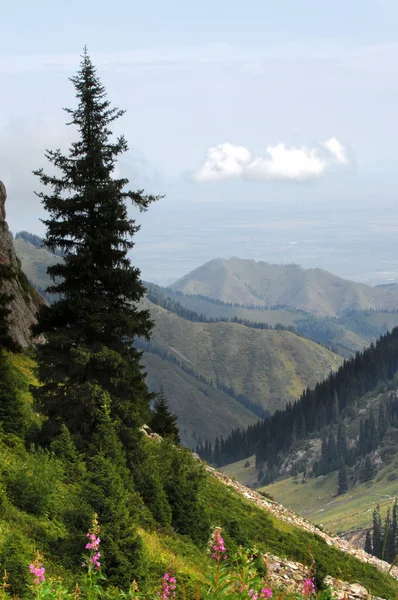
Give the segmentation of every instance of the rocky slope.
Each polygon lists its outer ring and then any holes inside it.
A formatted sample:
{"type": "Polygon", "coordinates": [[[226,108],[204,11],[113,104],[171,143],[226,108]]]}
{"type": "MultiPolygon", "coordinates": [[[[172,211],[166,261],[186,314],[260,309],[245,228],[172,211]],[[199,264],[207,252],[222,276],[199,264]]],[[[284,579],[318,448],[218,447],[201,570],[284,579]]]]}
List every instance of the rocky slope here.
{"type": "Polygon", "coordinates": [[[30,328],[36,321],[36,316],[38,308],[43,301],[40,296],[30,285],[22,270],[14,248],[12,235],[9,230],[6,220],[6,212],[5,205],[7,197],[6,188],[0,180],[0,262],[4,264],[8,264],[12,266],[15,276],[11,281],[6,281],[1,284],[1,291],[14,296],[14,298],[10,304],[11,311],[10,322],[10,331],[13,338],[20,346],[24,347],[28,346],[31,340],[30,328]]]}
{"type": "Polygon", "coordinates": [[[340,537],[331,535],[321,530],[300,516],[276,502],[266,498],[259,493],[246,487],[211,467],[207,466],[206,469],[217,479],[233,489],[257,506],[270,512],[279,519],[306,531],[314,533],[323,539],[330,546],[338,549],[357,558],[362,562],[374,565],[378,569],[383,572],[391,574],[396,579],[398,579],[398,568],[367,553],[363,550],[351,544],[346,540],[340,537]]]}

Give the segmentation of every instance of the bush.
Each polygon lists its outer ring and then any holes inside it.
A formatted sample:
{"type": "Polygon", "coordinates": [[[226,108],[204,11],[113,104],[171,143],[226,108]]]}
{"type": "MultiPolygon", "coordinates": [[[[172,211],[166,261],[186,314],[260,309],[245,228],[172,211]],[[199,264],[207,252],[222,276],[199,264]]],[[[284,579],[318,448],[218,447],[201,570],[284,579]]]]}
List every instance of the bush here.
{"type": "Polygon", "coordinates": [[[22,458],[11,465],[5,475],[6,486],[8,496],[12,503],[19,508],[31,514],[43,517],[50,508],[52,499],[58,483],[63,479],[63,471],[59,462],[46,451],[41,449],[27,454],[22,458]]]}
{"type": "Polygon", "coordinates": [[[29,572],[27,568],[32,559],[31,549],[27,545],[26,540],[20,533],[12,532],[6,538],[0,550],[0,570],[2,574],[6,570],[9,576],[9,582],[10,586],[9,591],[12,595],[21,596],[25,593],[30,580],[29,572]]]}

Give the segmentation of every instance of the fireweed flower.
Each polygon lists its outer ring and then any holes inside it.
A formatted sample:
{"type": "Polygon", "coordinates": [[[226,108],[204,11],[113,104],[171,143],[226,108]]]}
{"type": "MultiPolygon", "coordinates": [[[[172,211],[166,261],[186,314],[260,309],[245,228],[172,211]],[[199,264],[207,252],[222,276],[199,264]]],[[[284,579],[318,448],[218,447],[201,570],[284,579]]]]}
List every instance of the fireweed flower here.
{"type": "Polygon", "coordinates": [[[314,578],[305,578],[303,581],[303,594],[306,598],[315,594],[314,578]]]}
{"type": "Polygon", "coordinates": [[[211,558],[216,560],[219,564],[221,560],[225,560],[227,557],[225,553],[226,551],[223,538],[221,537],[220,528],[217,527],[214,532],[211,538],[210,544],[210,548],[212,553],[211,558]]]}
{"type": "Polygon", "coordinates": [[[35,576],[34,577],[34,584],[37,585],[45,581],[45,569],[42,564],[43,563],[38,562],[39,558],[34,562],[36,563],[32,563],[29,565],[30,573],[35,576]]]}
{"type": "Polygon", "coordinates": [[[99,528],[97,517],[95,514],[94,516],[91,527],[86,535],[90,541],[86,544],[85,548],[90,551],[90,555],[88,558],[88,562],[83,562],[82,566],[90,569],[94,569],[99,570],[101,566],[100,560],[101,554],[99,547],[101,540],[99,536],[100,529],[99,528]]]}
{"type": "Polygon", "coordinates": [[[273,594],[272,589],[268,588],[263,588],[260,593],[260,597],[264,599],[272,598],[273,594]]]}
{"type": "Polygon", "coordinates": [[[100,570],[100,558],[101,554],[99,551],[90,557],[90,562],[92,566],[98,570],[99,568],[100,570]]]}
{"type": "Polygon", "coordinates": [[[163,600],[168,600],[175,597],[176,582],[176,578],[174,576],[170,576],[170,574],[166,572],[163,577],[162,582],[162,591],[158,592],[158,596],[163,600]]]}
{"type": "Polygon", "coordinates": [[[88,532],[86,535],[91,541],[86,544],[86,549],[97,551],[101,540],[93,533],[88,532]]]}

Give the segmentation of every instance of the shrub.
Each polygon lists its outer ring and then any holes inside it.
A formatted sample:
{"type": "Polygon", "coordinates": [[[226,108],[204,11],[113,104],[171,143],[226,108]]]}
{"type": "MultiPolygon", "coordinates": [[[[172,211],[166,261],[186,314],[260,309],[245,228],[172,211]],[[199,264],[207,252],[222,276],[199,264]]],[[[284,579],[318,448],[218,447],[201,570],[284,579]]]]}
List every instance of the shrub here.
{"type": "Polygon", "coordinates": [[[39,450],[28,453],[22,458],[11,465],[5,476],[7,492],[9,498],[15,506],[31,514],[42,516],[50,509],[52,498],[58,483],[63,479],[63,471],[59,462],[52,456],[47,451],[39,449],[39,450]]]}

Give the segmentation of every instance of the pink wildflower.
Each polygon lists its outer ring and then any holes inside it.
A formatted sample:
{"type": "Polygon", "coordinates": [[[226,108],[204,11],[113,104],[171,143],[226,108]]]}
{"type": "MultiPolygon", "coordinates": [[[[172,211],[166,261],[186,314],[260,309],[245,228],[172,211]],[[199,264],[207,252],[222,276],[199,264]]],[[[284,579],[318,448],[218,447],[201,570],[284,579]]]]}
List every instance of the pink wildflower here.
{"type": "Polygon", "coordinates": [[[90,557],[90,561],[91,565],[97,569],[97,570],[100,569],[100,558],[101,554],[99,551],[90,557]]]}
{"type": "Polygon", "coordinates": [[[90,549],[94,551],[98,550],[99,545],[101,540],[100,540],[99,536],[98,539],[95,534],[90,532],[85,535],[90,538],[91,542],[87,543],[85,547],[87,548],[85,549],[90,549]]]}
{"type": "Polygon", "coordinates": [[[258,594],[254,589],[250,589],[248,592],[248,594],[251,599],[252,600],[258,600],[258,594]]]}
{"type": "Polygon", "coordinates": [[[94,515],[92,526],[86,535],[90,541],[86,544],[85,548],[90,551],[90,556],[88,557],[89,563],[83,562],[82,566],[92,568],[99,570],[101,566],[100,560],[101,554],[99,547],[101,540],[98,536],[100,530],[98,524],[97,516],[94,515]]]}
{"type": "Polygon", "coordinates": [[[225,560],[227,557],[225,553],[226,551],[223,538],[221,536],[220,529],[216,528],[213,534],[211,544],[212,542],[212,546],[211,546],[213,553],[210,557],[214,559],[219,563],[221,560],[225,560]]]}
{"type": "Polygon", "coordinates": [[[158,596],[163,600],[169,600],[175,597],[176,582],[176,578],[173,576],[171,576],[166,572],[163,577],[162,582],[162,591],[158,592],[158,596]]]}
{"type": "Polygon", "coordinates": [[[314,578],[305,578],[303,581],[303,594],[306,598],[315,594],[314,578]]]}
{"type": "Polygon", "coordinates": [[[270,588],[264,588],[261,590],[260,597],[264,599],[272,598],[273,594],[272,589],[270,588]]]}
{"type": "Polygon", "coordinates": [[[35,576],[34,577],[34,584],[37,585],[45,581],[45,569],[40,562],[36,562],[29,565],[30,573],[35,576]]]}

